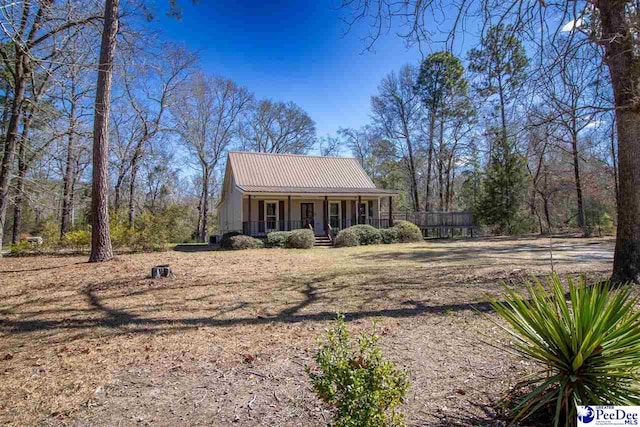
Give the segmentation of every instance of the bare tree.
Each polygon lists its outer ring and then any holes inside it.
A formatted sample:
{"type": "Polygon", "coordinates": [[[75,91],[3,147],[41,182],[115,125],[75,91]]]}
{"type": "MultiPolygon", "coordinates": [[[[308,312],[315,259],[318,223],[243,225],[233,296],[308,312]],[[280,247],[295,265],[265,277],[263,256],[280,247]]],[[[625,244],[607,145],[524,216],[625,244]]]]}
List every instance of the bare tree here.
{"type": "Polygon", "coordinates": [[[11,81],[11,91],[13,96],[8,114],[7,125],[4,137],[4,149],[0,171],[0,249],[1,251],[7,210],[9,203],[9,189],[16,150],[20,136],[20,128],[21,116],[24,110],[25,95],[29,78],[37,68],[41,67],[53,58],[56,51],[64,47],[66,43],[67,30],[80,27],[98,19],[98,17],[90,8],[68,1],[58,5],[52,0],[42,1],[26,0],[21,2],[3,1],[0,5],[3,25],[0,25],[0,57],[11,81]]]}
{"type": "Polygon", "coordinates": [[[382,131],[383,135],[395,144],[402,155],[408,177],[413,207],[416,212],[420,210],[417,176],[417,165],[418,161],[416,147],[420,122],[423,114],[420,98],[414,89],[417,77],[417,71],[415,67],[405,64],[398,73],[393,72],[383,79],[378,88],[378,95],[372,97],[372,106],[374,119],[382,131]]]}
{"type": "Polygon", "coordinates": [[[207,241],[210,188],[212,178],[216,170],[221,164],[228,149],[239,138],[239,122],[242,116],[248,109],[253,99],[252,94],[244,87],[239,86],[230,80],[219,77],[210,77],[200,74],[195,74],[190,80],[179,95],[179,101],[171,112],[176,120],[176,127],[182,142],[196,161],[201,171],[202,186],[198,233],[199,240],[203,242],[207,241]]]}
{"type": "Polygon", "coordinates": [[[135,192],[139,168],[146,149],[150,141],[163,131],[163,120],[176,92],[185,81],[196,60],[196,56],[178,47],[165,44],[160,47],[160,52],[153,52],[154,57],[147,62],[134,65],[130,70],[125,67],[124,72],[124,87],[127,100],[134,113],[135,123],[128,168],[129,174],[129,194],[128,219],[129,227],[133,228],[135,215],[135,192]]]}
{"type": "Polygon", "coordinates": [[[291,102],[287,103],[263,100],[253,105],[248,115],[248,120],[243,125],[241,135],[244,149],[258,152],[303,154],[309,151],[316,143],[316,134],[315,123],[302,108],[291,102]]]}

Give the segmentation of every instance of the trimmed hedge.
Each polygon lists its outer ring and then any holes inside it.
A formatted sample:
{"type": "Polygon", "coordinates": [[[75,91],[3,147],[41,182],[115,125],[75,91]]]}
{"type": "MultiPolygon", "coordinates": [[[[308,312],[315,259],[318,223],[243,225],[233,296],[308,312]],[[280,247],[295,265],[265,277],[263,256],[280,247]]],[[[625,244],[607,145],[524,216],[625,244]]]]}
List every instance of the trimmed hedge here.
{"type": "Polygon", "coordinates": [[[232,249],[231,240],[232,237],[239,236],[243,234],[241,233],[236,231],[232,231],[230,232],[224,233],[222,236],[219,244],[220,248],[225,249],[232,249]]]}
{"type": "Polygon", "coordinates": [[[231,249],[235,250],[254,249],[263,248],[264,246],[262,241],[249,236],[241,235],[237,235],[229,238],[230,241],[231,249]]]}
{"type": "Polygon", "coordinates": [[[336,237],[334,242],[335,246],[340,247],[350,247],[359,245],[359,235],[355,231],[350,228],[345,229],[340,231],[336,237]]]}
{"type": "Polygon", "coordinates": [[[374,227],[370,225],[360,224],[362,225],[355,225],[349,228],[357,234],[359,238],[359,245],[365,245],[378,244],[382,242],[382,236],[379,230],[374,227]]]}
{"type": "Polygon", "coordinates": [[[300,229],[292,231],[288,237],[286,245],[288,248],[303,249],[307,249],[312,248],[315,242],[315,237],[314,232],[308,229],[300,229]]]}
{"type": "Polygon", "coordinates": [[[397,230],[398,236],[398,241],[402,243],[415,242],[423,241],[423,237],[420,228],[416,225],[408,221],[399,221],[394,224],[393,229],[397,230]]]}
{"type": "Polygon", "coordinates": [[[387,244],[391,244],[400,242],[399,241],[399,234],[397,229],[393,228],[389,228],[385,229],[381,229],[380,231],[382,239],[382,243],[387,244]]]}
{"type": "Polygon", "coordinates": [[[290,231],[278,231],[276,232],[271,232],[267,234],[266,242],[266,246],[272,248],[283,248],[287,247],[287,242],[292,232],[290,231]]]}

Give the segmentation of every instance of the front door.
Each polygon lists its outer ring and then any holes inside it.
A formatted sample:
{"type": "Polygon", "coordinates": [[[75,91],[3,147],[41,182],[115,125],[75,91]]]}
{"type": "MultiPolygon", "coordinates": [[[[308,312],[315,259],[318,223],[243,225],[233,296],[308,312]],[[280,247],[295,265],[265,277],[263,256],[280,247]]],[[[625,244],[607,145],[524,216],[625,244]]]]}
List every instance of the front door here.
{"type": "Polygon", "coordinates": [[[278,209],[278,202],[265,202],[265,220],[267,232],[277,231],[278,229],[279,214],[278,209]]]}
{"type": "Polygon", "coordinates": [[[314,219],[314,203],[300,203],[301,213],[301,220],[303,228],[309,228],[310,225],[313,230],[315,226],[314,219]]]}

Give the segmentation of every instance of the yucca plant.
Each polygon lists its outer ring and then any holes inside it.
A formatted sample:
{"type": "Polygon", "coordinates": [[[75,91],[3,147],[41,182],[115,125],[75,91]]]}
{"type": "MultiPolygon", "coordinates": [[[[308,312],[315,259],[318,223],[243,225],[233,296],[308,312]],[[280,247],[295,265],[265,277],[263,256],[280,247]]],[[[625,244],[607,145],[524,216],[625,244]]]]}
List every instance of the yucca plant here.
{"type": "Polygon", "coordinates": [[[491,304],[497,313],[507,322],[507,326],[501,325],[512,337],[510,349],[518,355],[538,366],[537,371],[520,384],[524,393],[513,409],[514,422],[521,420],[545,408],[551,408],[555,425],[576,425],[576,405],[640,405],[639,373],[640,367],[640,313],[636,308],[639,298],[631,298],[629,287],[614,287],[605,282],[589,286],[583,277],[576,283],[567,277],[568,295],[558,275],[553,275],[548,278],[546,286],[536,278],[527,284],[529,297],[505,287],[506,297],[504,302],[491,299],[491,304]]]}

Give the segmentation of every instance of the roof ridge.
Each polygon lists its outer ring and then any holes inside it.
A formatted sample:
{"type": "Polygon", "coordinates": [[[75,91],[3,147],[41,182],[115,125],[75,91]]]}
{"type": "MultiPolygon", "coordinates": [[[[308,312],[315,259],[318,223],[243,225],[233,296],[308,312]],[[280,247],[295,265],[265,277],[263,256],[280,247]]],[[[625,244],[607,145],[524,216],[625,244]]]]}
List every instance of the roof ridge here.
{"type": "Polygon", "coordinates": [[[357,160],[354,156],[328,156],[303,154],[285,153],[275,153],[259,152],[249,151],[229,150],[227,154],[243,154],[260,155],[279,156],[302,157],[321,158],[338,159],[342,159],[357,160]]]}

